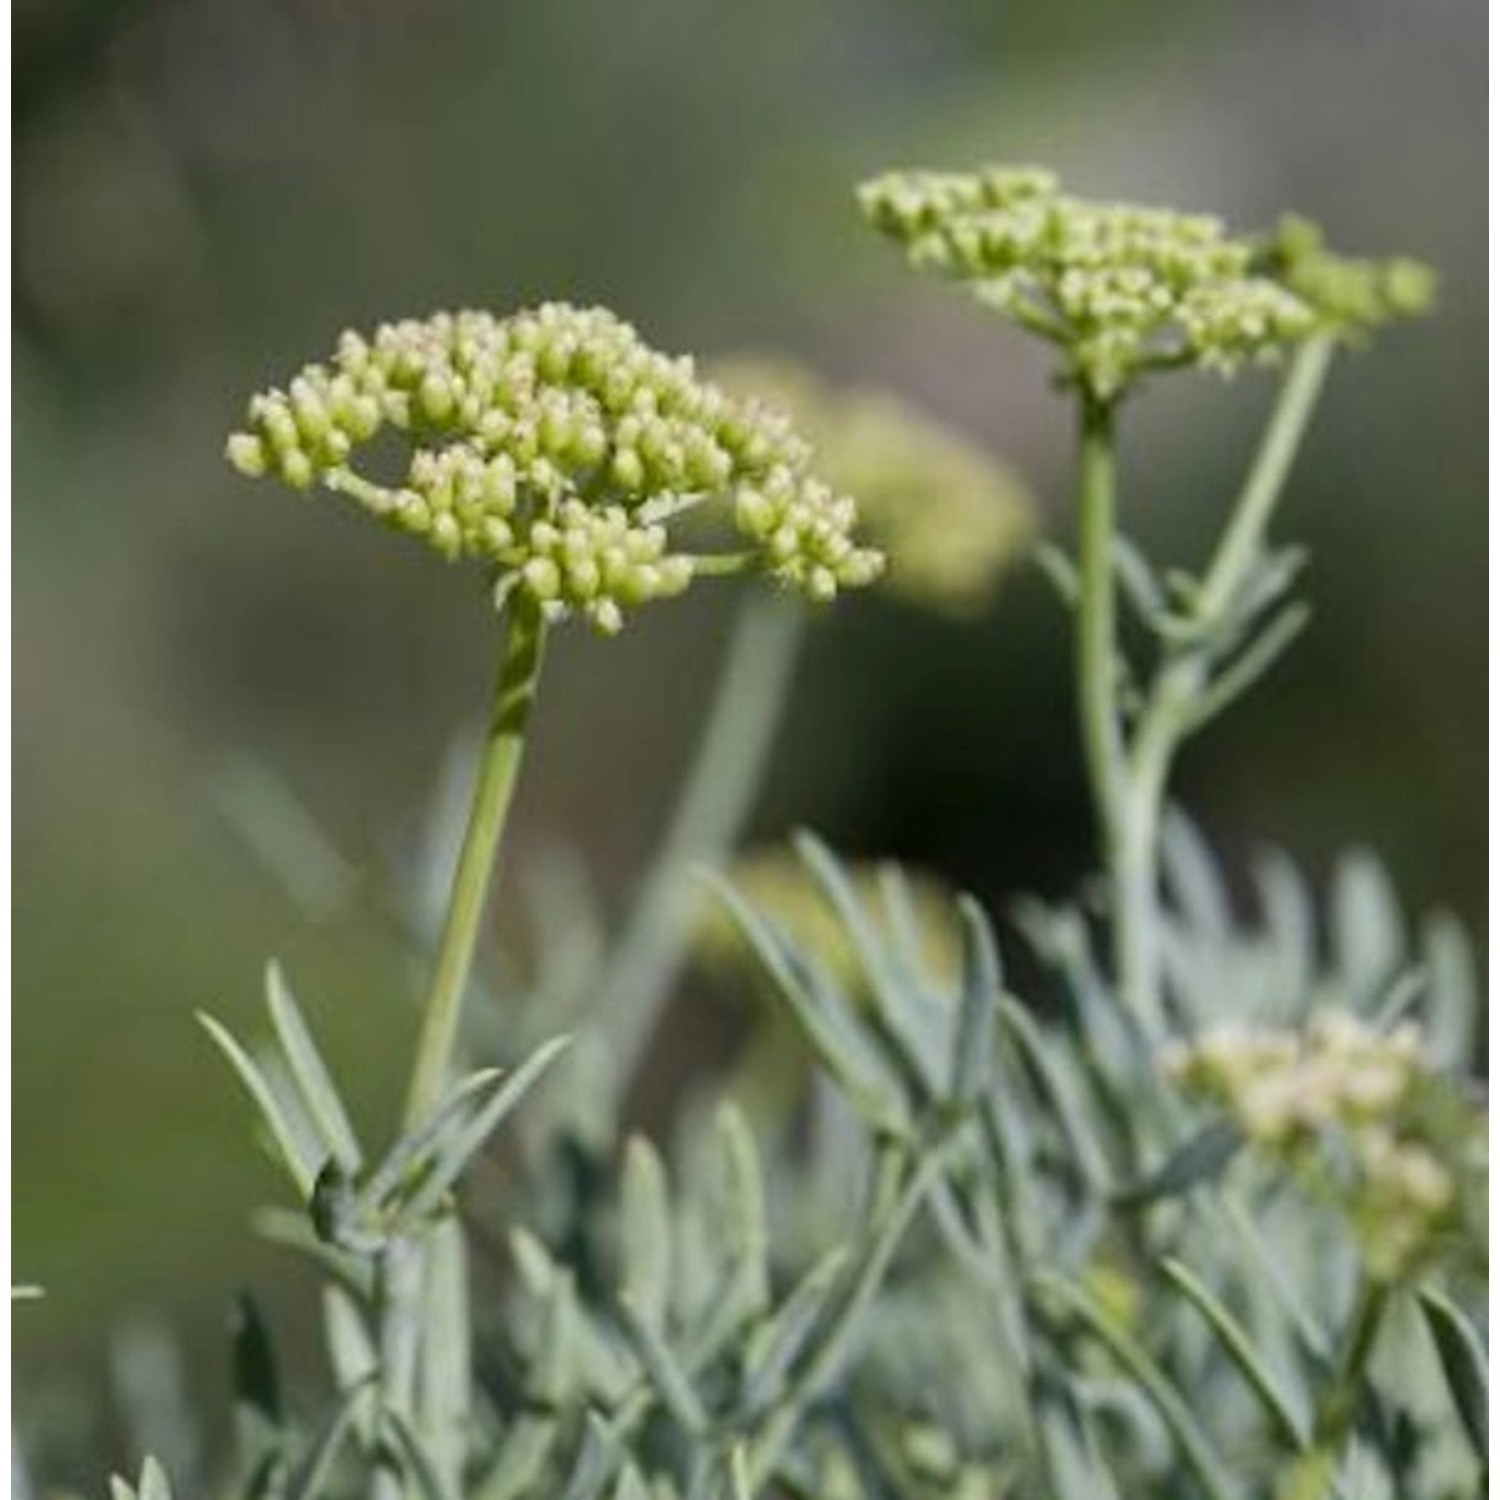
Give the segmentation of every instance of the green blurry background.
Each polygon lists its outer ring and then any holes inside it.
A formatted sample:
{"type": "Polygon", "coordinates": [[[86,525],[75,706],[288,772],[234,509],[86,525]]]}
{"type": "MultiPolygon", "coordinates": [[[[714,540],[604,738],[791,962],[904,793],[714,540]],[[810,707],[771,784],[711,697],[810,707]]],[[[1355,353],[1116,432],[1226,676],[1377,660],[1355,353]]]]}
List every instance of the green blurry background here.
{"type": "MultiPolygon", "coordinates": [[[[911,279],[852,211],[851,183],[884,165],[961,165],[996,156],[1055,164],[1078,189],[1213,209],[1248,225],[1294,207],[1326,222],[1338,246],[1423,255],[1444,275],[1439,314],[1341,366],[1279,529],[1314,546],[1315,627],[1287,666],[1188,755],[1182,791],[1231,860],[1261,838],[1287,843],[1316,874],[1354,837],[1387,855],[1406,899],[1480,916],[1484,875],[1484,8],[1471,0],[1151,0],[767,0],[735,5],[670,0],[19,0],[15,8],[14,1191],[16,1275],[50,1292],[16,1316],[19,1390],[60,1453],[83,1451],[61,1392],[101,1381],[111,1332],[147,1310],[166,1314],[194,1351],[207,1401],[221,1393],[219,1338],[232,1288],[249,1280],[295,1311],[280,1262],[242,1232],[269,1175],[246,1143],[247,1111],[190,1018],[199,1004],[246,1024],[266,954],[280,955],[373,1121],[391,1098],[410,1029],[410,970],[377,914],[384,871],[410,851],[451,741],[476,715],[489,664],[483,605],[440,566],[337,512],[234,479],[220,449],[248,391],[329,347],[340,328],[388,315],[555,296],[608,302],[671,350],[790,349],[830,373],[902,390],[1010,457],[1037,486],[1051,531],[1066,529],[1069,427],[1038,356],[947,288],[911,279]],[[268,877],[220,815],[224,779],[248,754],[298,791],[347,854],[362,916],[315,920],[268,877]]],[[[1085,868],[1088,833],[1071,733],[1065,624],[1038,579],[1021,569],[985,620],[964,629],[861,602],[817,630],[756,825],[764,835],[809,821],[848,849],[903,855],[999,899],[1022,886],[1060,892],[1085,868]]],[[[648,616],[608,648],[573,631],[554,660],[515,835],[519,853],[576,842],[616,900],[629,888],[688,751],[728,614],[714,599],[648,616]]],[[[1130,411],[1126,503],[1130,526],[1159,554],[1196,559],[1271,392],[1254,379],[1179,384],[1130,411]]]]}

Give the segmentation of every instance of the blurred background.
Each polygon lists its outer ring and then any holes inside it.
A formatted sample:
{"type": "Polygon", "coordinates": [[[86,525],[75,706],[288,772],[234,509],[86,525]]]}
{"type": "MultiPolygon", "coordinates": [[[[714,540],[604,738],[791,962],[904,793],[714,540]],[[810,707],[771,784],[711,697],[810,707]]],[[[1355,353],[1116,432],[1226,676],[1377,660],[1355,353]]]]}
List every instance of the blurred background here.
{"type": "MultiPolygon", "coordinates": [[[[1068,529],[1068,413],[1046,390],[1043,358],[948,288],[911,277],[853,212],[852,183],[886,165],[963,166],[994,157],[1055,165],[1077,190],[1215,210],[1248,227],[1291,207],[1325,222],[1337,247],[1428,258],[1443,276],[1439,313],[1341,365],[1277,528],[1313,547],[1311,633],[1266,685],[1187,753],[1179,790],[1231,863],[1263,840],[1288,845],[1316,878],[1351,840],[1387,857],[1405,901],[1482,917],[1485,873],[1485,8],[1468,0],[1262,0],[1254,6],[1191,0],[759,0],[754,4],[580,0],[19,0],[15,8],[14,1267],[49,1293],[14,1318],[21,1415],[48,1440],[58,1470],[107,1439],[72,1397],[104,1384],[112,1340],[158,1315],[184,1340],[205,1401],[223,1394],[222,1335],[233,1288],[249,1283],[295,1310],[283,1262],[244,1231],[272,1176],[247,1144],[248,1110],[190,1018],[196,1006],[250,1024],[265,956],[279,956],[371,1121],[391,1104],[411,1029],[411,971],[379,913],[380,873],[412,847],[453,739],[478,717],[491,644],[482,602],[427,556],[339,513],[233,477],[220,453],[247,393],[328,349],[342,326],[436,308],[564,297],[611,304],[666,349],[792,351],[829,375],[901,391],[1010,460],[1035,486],[1049,533],[1068,529]],[[294,789],[343,852],[356,899],[322,921],[273,879],[222,816],[225,790],[249,765],[294,789]]],[[[1037,574],[1019,567],[982,620],[954,626],[881,602],[855,602],[815,630],[753,831],[770,839],[805,821],[847,850],[907,858],[999,902],[1020,889],[1066,892],[1088,867],[1089,834],[1071,725],[1066,622],[1037,574]]],[[[724,600],[696,598],[606,645],[570,631],[552,661],[513,850],[573,842],[615,902],[629,891],[689,753],[729,614],[724,600]]],[[[1197,561],[1272,392],[1255,377],[1173,384],[1129,411],[1125,504],[1130,526],[1158,557],[1197,561]]]]}

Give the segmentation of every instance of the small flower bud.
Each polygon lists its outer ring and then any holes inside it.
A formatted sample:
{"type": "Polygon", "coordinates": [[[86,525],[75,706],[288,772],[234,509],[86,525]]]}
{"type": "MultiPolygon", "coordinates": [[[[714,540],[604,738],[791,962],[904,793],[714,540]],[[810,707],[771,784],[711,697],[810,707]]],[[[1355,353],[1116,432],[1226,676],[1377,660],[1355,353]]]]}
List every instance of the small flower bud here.
{"type": "Polygon", "coordinates": [[[561,576],[556,564],[550,558],[534,557],[523,566],[522,576],[531,593],[539,600],[544,602],[556,599],[561,591],[561,576]]]}
{"type": "Polygon", "coordinates": [[[231,465],[243,475],[253,478],[263,477],[267,473],[269,465],[265,447],[261,439],[249,433],[239,432],[231,435],[226,445],[226,456],[231,465]]]}
{"type": "Polygon", "coordinates": [[[308,455],[299,449],[288,449],[279,454],[277,460],[280,474],[284,481],[293,488],[300,490],[310,489],[316,477],[313,464],[308,455]]]}
{"type": "Polygon", "coordinates": [[[645,467],[639,454],[631,448],[620,448],[615,452],[611,466],[611,475],[614,481],[622,490],[632,493],[637,492],[645,482],[645,467]]]}
{"type": "Polygon", "coordinates": [[[434,371],[423,376],[419,390],[419,397],[423,413],[433,422],[442,422],[452,413],[455,403],[455,394],[452,381],[442,373],[434,371]]]}

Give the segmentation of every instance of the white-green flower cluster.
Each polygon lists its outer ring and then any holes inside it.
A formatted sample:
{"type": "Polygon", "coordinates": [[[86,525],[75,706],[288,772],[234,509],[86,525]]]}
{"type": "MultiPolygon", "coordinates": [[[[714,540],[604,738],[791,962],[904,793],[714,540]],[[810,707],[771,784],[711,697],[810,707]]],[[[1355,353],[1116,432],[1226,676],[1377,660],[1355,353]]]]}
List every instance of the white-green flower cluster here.
{"type": "Polygon", "coordinates": [[[970,617],[990,602],[1001,574],[1024,554],[1035,524],[1035,504],[1018,478],[983,448],[894,395],[876,391],[835,388],[806,366],[785,358],[743,355],[715,362],[712,377],[732,393],[763,398],[788,411],[814,445],[821,470],[840,488],[859,497],[862,524],[889,561],[881,589],[914,605],[962,618],[970,617]]]}
{"type": "Polygon", "coordinates": [[[969,284],[978,298],[1061,349],[1065,376],[1102,401],[1112,400],[1144,371],[1192,366],[1230,373],[1247,363],[1275,359],[1291,345],[1320,334],[1348,335],[1402,312],[1417,311],[1424,299],[1412,262],[1397,263],[1395,269],[1338,260],[1316,245],[1316,260],[1303,248],[1292,276],[1293,256],[1251,239],[1233,237],[1215,217],[1076,198],[1061,192],[1055,175],[1038,169],[995,166],[970,173],[894,172],[869,181],[860,190],[861,207],[874,226],[904,246],[911,263],[969,284]],[[1386,288],[1374,301],[1382,316],[1349,320],[1351,301],[1370,313],[1372,300],[1349,292],[1373,279],[1386,288]]]}
{"type": "Polygon", "coordinates": [[[608,634],[620,629],[626,609],[682,592],[696,575],[756,567],[819,602],[877,578],[883,558],[855,541],[856,505],[811,473],[811,450],[783,415],[755,401],[735,399],[697,376],[691,359],[672,359],[646,346],[632,327],[607,311],[553,303],[502,318],[474,310],[382,325],[370,339],[348,331],[329,362],[309,365],[287,384],[250,400],[247,428],[229,438],[227,457],[246,475],[272,475],[301,490],[320,483],[450,558],[478,558],[492,567],[501,599],[513,589],[527,591],[551,618],[579,613],[608,634]],[[673,548],[669,524],[716,499],[743,546],[718,554],[673,548]],[[392,429],[408,443],[406,471],[397,483],[383,482],[355,466],[361,449],[392,429]]]}
{"type": "Polygon", "coordinates": [[[1322,229],[1304,218],[1288,214],[1261,248],[1259,263],[1266,274],[1274,277],[1310,306],[1345,339],[1358,343],[1395,318],[1417,315],[1431,308],[1437,280],[1429,267],[1404,256],[1382,261],[1339,256],[1328,249],[1322,229]]]}
{"type": "Polygon", "coordinates": [[[1408,1022],[1380,1032],[1345,1010],[1317,1013],[1301,1031],[1226,1026],[1172,1052],[1168,1067],[1188,1091],[1222,1106],[1250,1139],[1332,1194],[1358,1233],[1373,1273],[1386,1279],[1400,1275],[1446,1238],[1457,1239],[1474,1218],[1474,1195],[1484,1193],[1486,1119],[1454,1081],[1437,1073],[1425,1058],[1420,1031],[1408,1022]]]}

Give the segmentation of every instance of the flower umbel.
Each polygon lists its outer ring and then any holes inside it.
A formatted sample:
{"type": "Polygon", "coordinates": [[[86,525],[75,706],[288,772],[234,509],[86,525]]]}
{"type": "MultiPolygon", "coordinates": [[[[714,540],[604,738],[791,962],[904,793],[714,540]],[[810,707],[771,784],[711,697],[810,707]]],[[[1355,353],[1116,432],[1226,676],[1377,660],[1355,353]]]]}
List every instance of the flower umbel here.
{"type": "Polygon", "coordinates": [[[1344,1010],[1316,1014],[1304,1030],[1225,1028],[1173,1053],[1170,1068],[1190,1091],[1224,1106],[1250,1139],[1328,1194],[1348,1217],[1377,1276],[1393,1279],[1443,1248],[1470,1248],[1484,1233],[1486,1115],[1454,1080],[1437,1072],[1424,1057],[1420,1032],[1408,1022],[1381,1033],[1344,1010]]]}
{"type": "Polygon", "coordinates": [[[1247,363],[1276,359],[1289,347],[1316,336],[1359,337],[1393,317],[1421,310],[1430,298],[1431,276],[1410,260],[1383,264],[1342,260],[1324,249],[1320,236],[1299,221],[1269,241],[1234,236],[1213,216],[1081,199],[1060,192],[1057,178],[1044,170],[995,166],[970,173],[894,172],[875,178],[860,188],[860,205],[874,226],[905,247],[910,262],[968,284],[979,299],[1062,350],[1064,376],[1101,400],[1110,400],[1149,370],[1196,366],[1229,374],[1247,363]]]}
{"type": "Polygon", "coordinates": [[[632,327],[606,310],[550,303],[503,318],[473,310],[381,325],[370,339],[348,331],[329,362],[308,365],[286,385],[251,399],[246,430],[229,438],[227,458],[248,476],[271,475],[300,490],[317,484],[347,497],[395,529],[420,537],[446,558],[478,558],[494,573],[498,603],[513,589],[525,590],[552,620],[580,613],[606,634],[616,632],[631,607],[683,592],[697,575],[758,569],[819,602],[875,580],[883,558],[854,540],[856,505],[811,473],[811,451],[784,416],[757,402],[737,400],[697,377],[691,359],[672,359],[647,346],[632,327]],[[670,523],[716,499],[740,545],[721,553],[676,545],[670,523]],[[397,483],[384,483],[355,467],[357,454],[387,429],[407,439],[406,472],[397,483]]]}
{"type": "Polygon", "coordinates": [[[1035,524],[1035,503],[1018,478],[981,446],[890,393],[859,389],[837,389],[794,360],[749,354],[714,363],[712,376],[732,393],[764,398],[787,410],[815,447],[819,465],[837,487],[859,496],[861,521],[889,561],[880,589],[912,604],[959,618],[971,617],[991,601],[999,576],[1024,554],[1035,524]]]}

